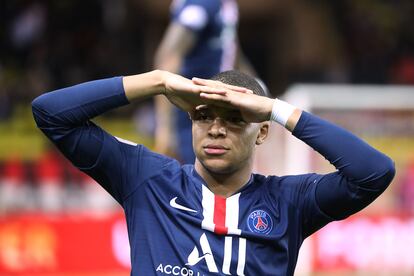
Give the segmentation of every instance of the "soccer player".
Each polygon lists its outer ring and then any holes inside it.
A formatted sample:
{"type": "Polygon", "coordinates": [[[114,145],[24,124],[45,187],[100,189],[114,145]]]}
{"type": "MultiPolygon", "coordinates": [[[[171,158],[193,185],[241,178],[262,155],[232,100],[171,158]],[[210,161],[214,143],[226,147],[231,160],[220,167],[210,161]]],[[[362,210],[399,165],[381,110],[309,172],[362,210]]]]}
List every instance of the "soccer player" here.
{"type": "MultiPolygon", "coordinates": [[[[154,64],[155,68],[179,74],[187,78],[197,77],[204,78],[210,78],[220,72],[235,68],[251,75],[255,75],[254,70],[242,53],[238,43],[237,28],[239,15],[237,0],[184,0],[182,1],[172,1],[170,23],[155,54],[154,64]]],[[[177,157],[183,163],[194,164],[195,156],[191,144],[191,122],[187,113],[175,108],[162,97],[155,97],[156,115],[155,148],[161,153],[177,157]]]]}
{"type": "Polygon", "coordinates": [[[189,79],[164,71],[156,70],[143,74],[92,81],[54,91],[40,96],[32,102],[35,120],[38,126],[77,167],[91,176],[107,190],[122,206],[125,212],[131,249],[132,275],[211,275],[217,273],[223,275],[293,275],[300,247],[304,239],[331,221],[343,219],[367,206],[387,188],[395,173],[392,160],[346,130],[280,100],[268,98],[254,79],[237,71],[222,72],[213,80],[189,79]],[[156,95],[163,95],[171,102],[189,113],[192,119],[193,145],[196,156],[195,165],[182,165],[174,159],[155,153],[144,147],[111,135],[89,120],[108,110],[156,95]],[[253,154],[257,145],[261,144],[268,134],[269,120],[277,122],[321,154],[336,167],[337,171],[324,175],[315,173],[291,176],[265,176],[252,173],[253,154]]]}

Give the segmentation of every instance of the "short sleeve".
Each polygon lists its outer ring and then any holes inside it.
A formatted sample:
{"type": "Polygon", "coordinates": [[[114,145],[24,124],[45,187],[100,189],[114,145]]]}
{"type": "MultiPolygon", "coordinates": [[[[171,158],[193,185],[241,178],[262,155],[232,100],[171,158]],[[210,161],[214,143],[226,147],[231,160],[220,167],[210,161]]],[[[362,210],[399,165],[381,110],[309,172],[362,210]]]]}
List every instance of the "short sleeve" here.
{"type": "Polygon", "coordinates": [[[178,22],[183,25],[193,30],[194,30],[198,31],[202,29],[207,25],[208,21],[208,17],[207,13],[203,7],[196,5],[192,5],[185,7],[179,15],[177,19],[178,22]]]}
{"type": "Polygon", "coordinates": [[[199,32],[205,28],[214,17],[214,15],[220,8],[220,1],[212,0],[187,0],[180,4],[173,5],[172,16],[173,21],[186,27],[194,31],[195,32],[199,32]]]}

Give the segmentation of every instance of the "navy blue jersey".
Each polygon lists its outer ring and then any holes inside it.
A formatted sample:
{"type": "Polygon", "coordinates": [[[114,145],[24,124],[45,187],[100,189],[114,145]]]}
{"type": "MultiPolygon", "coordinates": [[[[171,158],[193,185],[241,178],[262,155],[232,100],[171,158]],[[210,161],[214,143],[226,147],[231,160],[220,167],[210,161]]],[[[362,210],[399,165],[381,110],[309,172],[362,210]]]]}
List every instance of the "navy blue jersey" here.
{"type": "Polygon", "coordinates": [[[227,199],[212,193],[192,165],[181,166],[176,160],[157,154],[142,146],[114,137],[89,120],[108,110],[128,103],[122,84],[122,77],[90,82],[54,91],[40,96],[32,102],[35,119],[38,126],[75,166],[87,173],[105,188],[122,206],[125,213],[131,250],[132,275],[256,275],[293,275],[300,247],[304,239],[331,221],[345,218],[365,207],[383,192],[393,178],[394,168],[392,161],[347,131],[304,111],[293,134],[318,151],[339,170],[329,174],[310,174],[291,176],[264,176],[252,173],[250,180],[238,191],[227,199]]]}

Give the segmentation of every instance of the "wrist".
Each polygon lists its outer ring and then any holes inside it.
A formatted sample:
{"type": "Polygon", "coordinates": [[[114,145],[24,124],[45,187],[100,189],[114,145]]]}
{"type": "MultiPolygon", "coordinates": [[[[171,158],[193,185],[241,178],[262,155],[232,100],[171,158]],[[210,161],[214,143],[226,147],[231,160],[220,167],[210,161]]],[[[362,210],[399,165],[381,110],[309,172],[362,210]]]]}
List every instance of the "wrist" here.
{"type": "Polygon", "coordinates": [[[163,70],[157,69],[155,70],[153,70],[152,73],[154,76],[154,86],[156,93],[156,95],[165,95],[166,93],[166,76],[168,72],[163,70]]]}
{"type": "Polygon", "coordinates": [[[266,100],[266,104],[264,105],[265,109],[263,110],[266,110],[265,117],[266,115],[266,120],[271,120],[273,106],[275,101],[275,99],[266,97],[264,97],[266,100]]]}
{"type": "Polygon", "coordinates": [[[288,120],[292,114],[293,114],[296,109],[296,107],[284,101],[280,100],[276,98],[277,99],[274,99],[271,113],[270,118],[271,121],[274,121],[285,127],[286,127],[288,120]]]}

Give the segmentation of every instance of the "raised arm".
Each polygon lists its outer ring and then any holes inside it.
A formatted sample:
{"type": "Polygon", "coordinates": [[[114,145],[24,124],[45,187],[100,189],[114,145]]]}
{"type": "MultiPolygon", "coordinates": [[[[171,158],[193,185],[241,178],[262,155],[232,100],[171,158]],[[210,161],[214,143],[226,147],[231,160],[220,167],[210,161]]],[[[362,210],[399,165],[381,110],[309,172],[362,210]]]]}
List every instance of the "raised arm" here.
{"type": "Polygon", "coordinates": [[[37,97],[32,103],[33,115],[38,127],[74,165],[91,176],[99,183],[121,204],[123,195],[128,192],[123,189],[123,184],[121,180],[117,185],[113,185],[115,178],[123,179],[122,168],[125,164],[123,150],[128,148],[118,143],[116,139],[94,124],[89,120],[111,109],[128,104],[128,100],[125,95],[121,77],[117,77],[84,83],[50,92],[37,97]]]}
{"type": "Polygon", "coordinates": [[[107,133],[89,120],[111,109],[125,105],[134,100],[140,100],[160,94],[167,96],[173,103],[186,110],[192,109],[192,104],[197,104],[200,92],[210,90],[212,88],[195,85],[189,80],[177,75],[163,71],[157,70],[147,73],[124,77],[119,77],[93,81],[57,90],[41,95],[32,102],[33,113],[37,125],[45,134],[73,164],[93,177],[120,202],[130,191],[130,187],[122,182],[131,177],[135,179],[146,179],[148,173],[155,170],[144,168],[153,164],[151,160],[140,161],[141,156],[145,149],[125,143],[107,133]],[[137,172],[137,170],[127,170],[128,166],[142,166],[142,169],[137,176],[127,175],[127,173],[137,172]]]}
{"type": "Polygon", "coordinates": [[[306,143],[326,158],[332,164],[339,170],[337,172],[323,176],[317,185],[316,192],[316,200],[321,210],[334,219],[342,219],[362,209],[372,202],[386,189],[393,179],[395,172],[394,163],[390,158],[375,149],[348,131],[344,129],[304,111],[293,132],[295,136],[306,143]]]}

